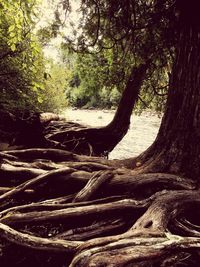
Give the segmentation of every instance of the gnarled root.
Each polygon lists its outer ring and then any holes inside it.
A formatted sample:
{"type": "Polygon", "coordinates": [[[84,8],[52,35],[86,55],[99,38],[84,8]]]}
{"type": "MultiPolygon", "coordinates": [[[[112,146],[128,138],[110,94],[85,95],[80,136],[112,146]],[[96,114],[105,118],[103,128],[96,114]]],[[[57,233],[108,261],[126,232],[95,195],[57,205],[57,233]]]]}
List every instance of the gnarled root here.
{"type": "MultiPolygon", "coordinates": [[[[52,258],[57,253],[65,253],[68,258],[68,266],[169,266],[175,266],[179,263],[196,265],[195,260],[199,259],[200,239],[200,219],[194,217],[194,209],[198,213],[200,202],[200,191],[192,180],[176,175],[164,173],[143,173],[119,166],[117,161],[108,161],[104,159],[77,155],[72,153],[57,149],[27,149],[23,150],[5,151],[1,153],[0,180],[0,238],[5,244],[9,243],[16,244],[18,249],[22,247],[50,253],[52,258]]],[[[41,266],[54,266],[50,263],[41,263],[41,266]]],[[[5,249],[1,248],[3,254],[5,249]]]]}

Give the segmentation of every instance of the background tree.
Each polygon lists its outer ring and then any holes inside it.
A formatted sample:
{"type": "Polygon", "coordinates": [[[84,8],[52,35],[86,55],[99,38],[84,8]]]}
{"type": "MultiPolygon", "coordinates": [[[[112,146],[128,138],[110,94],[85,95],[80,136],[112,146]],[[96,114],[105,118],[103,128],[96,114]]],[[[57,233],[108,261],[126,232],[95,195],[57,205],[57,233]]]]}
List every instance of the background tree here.
{"type": "Polygon", "coordinates": [[[74,76],[72,79],[71,85],[68,90],[68,95],[70,103],[75,106],[82,107],[95,107],[110,108],[116,106],[118,104],[120,96],[120,91],[124,85],[124,70],[122,69],[124,66],[119,70],[114,62],[112,51],[108,50],[101,53],[95,54],[79,54],[76,58],[76,63],[73,70],[74,76]],[[77,84],[76,79],[79,79],[77,84]]]}
{"type": "Polygon", "coordinates": [[[37,41],[32,32],[34,25],[30,14],[32,13],[35,7],[30,1],[29,3],[17,1],[12,3],[7,1],[1,1],[1,41],[1,84],[1,102],[9,101],[13,103],[13,107],[18,106],[19,107],[29,103],[32,108],[37,101],[37,94],[32,91],[38,91],[42,84],[42,75],[41,71],[44,67],[44,63],[41,57],[41,49],[37,41]],[[34,104],[34,99],[36,100],[34,104]]]}
{"type": "MultiPolygon", "coordinates": [[[[54,106],[59,105],[57,100],[56,104],[56,98],[52,99],[52,95],[50,92],[51,88],[49,88],[46,75],[46,71],[47,63],[44,57],[42,49],[42,43],[38,40],[41,35],[40,31],[37,35],[36,26],[39,14],[39,2],[35,1],[15,1],[11,3],[10,1],[1,1],[0,6],[0,19],[1,17],[0,28],[1,43],[0,52],[0,85],[1,103],[8,109],[14,110],[18,109],[43,111],[49,109],[54,110],[54,106]],[[50,106],[50,101],[51,99],[52,106],[50,106]],[[48,102],[48,106],[44,105],[48,102]]],[[[60,98],[65,99],[62,91],[60,98]]],[[[64,90],[65,85],[64,84],[61,90],[64,90]]],[[[54,77],[54,84],[56,81],[54,77]]],[[[59,90],[57,93],[59,96],[59,90]]]]}
{"type": "Polygon", "coordinates": [[[48,61],[50,62],[46,62],[47,75],[46,79],[44,83],[44,88],[43,101],[41,104],[41,109],[44,111],[54,112],[58,112],[58,113],[67,107],[67,103],[66,94],[67,87],[71,78],[71,71],[64,66],[64,65],[60,63],[56,63],[51,60],[48,61]]]}

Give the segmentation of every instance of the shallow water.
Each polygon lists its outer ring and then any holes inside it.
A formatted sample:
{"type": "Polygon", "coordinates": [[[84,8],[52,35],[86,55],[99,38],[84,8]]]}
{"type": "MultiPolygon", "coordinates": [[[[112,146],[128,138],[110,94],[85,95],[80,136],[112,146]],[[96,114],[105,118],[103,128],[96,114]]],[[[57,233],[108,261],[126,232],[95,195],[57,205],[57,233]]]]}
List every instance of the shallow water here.
{"type": "MultiPolygon", "coordinates": [[[[115,148],[109,155],[109,159],[120,159],[137,156],[139,154],[149,147],[155,139],[160,125],[161,120],[162,119],[155,115],[151,115],[148,113],[144,113],[139,116],[133,114],[131,118],[131,123],[130,128],[128,132],[123,139],[115,148]]],[[[96,110],[78,110],[68,109],[64,112],[64,116],[71,120],[76,122],[81,123],[92,126],[104,126],[108,124],[112,119],[114,115],[114,111],[96,110]]]]}

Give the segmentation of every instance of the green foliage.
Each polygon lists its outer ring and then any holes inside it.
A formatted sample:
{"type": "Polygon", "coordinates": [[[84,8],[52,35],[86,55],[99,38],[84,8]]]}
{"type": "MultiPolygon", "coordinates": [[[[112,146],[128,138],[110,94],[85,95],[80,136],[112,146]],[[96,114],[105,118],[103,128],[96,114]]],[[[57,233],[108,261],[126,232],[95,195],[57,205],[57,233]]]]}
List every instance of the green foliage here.
{"type": "MultiPolygon", "coordinates": [[[[103,108],[108,108],[117,107],[122,93],[124,89],[132,67],[135,63],[129,58],[124,58],[114,49],[103,50],[99,53],[81,53],[73,56],[76,60],[72,67],[73,71],[73,76],[71,81],[67,90],[67,97],[72,106],[88,108],[92,107],[103,108]]],[[[137,113],[141,113],[145,109],[150,109],[161,113],[165,104],[168,80],[168,76],[166,72],[166,67],[158,71],[155,69],[153,74],[147,78],[144,82],[140,92],[140,96],[137,104],[135,108],[137,113]]]]}
{"type": "Polygon", "coordinates": [[[166,94],[168,90],[168,76],[165,75],[166,71],[171,73],[171,63],[173,59],[174,49],[176,43],[175,32],[176,32],[175,17],[173,11],[173,0],[161,1],[147,1],[101,0],[85,0],[80,2],[81,17],[77,28],[76,35],[72,36],[66,36],[65,41],[72,50],[80,53],[77,58],[78,62],[74,76],[79,77],[80,83],[79,90],[75,87],[73,94],[73,101],[76,105],[76,101],[82,105],[90,97],[92,104],[100,103],[99,96],[101,90],[106,90],[108,95],[115,87],[117,91],[122,92],[132,68],[137,66],[145,61],[150,60],[151,63],[147,73],[147,77],[142,88],[138,102],[137,108],[139,112],[146,107],[158,111],[162,110],[166,100],[166,94]],[[86,93],[82,104],[80,100],[80,96],[86,93]]]}
{"type": "MultiPolygon", "coordinates": [[[[150,3],[144,2],[128,1],[125,5],[122,0],[117,1],[96,1],[86,0],[81,3],[82,19],[79,26],[81,30],[76,33],[80,36],[74,42],[67,37],[67,47],[79,49],[80,54],[69,53],[68,49],[63,49],[62,59],[65,64],[65,69],[63,65],[55,66],[51,63],[46,64],[41,47],[46,45],[54,35],[52,28],[55,23],[60,28],[58,9],[62,6],[60,1],[55,13],[56,19],[53,24],[41,29],[36,34],[35,25],[38,14],[38,1],[30,0],[0,0],[0,36],[1,40],[0,51],[0,91],[1,101],[8,101],[14,106],[39,110],[56,110],[66,106],[65,94],[70,104],[79,107],[100,107],[109,108],[117,106],[121,94],[124,88],[132,67],[151,57],[153,63],[149,71],[149,75],[142,88],[138,104],[138,110],[148,107],[161,111],[164,101],[162,96],[167,90],[166,68],[170,68],[168,53],[162,46],[161,37],[162,29],[166,25],[163,21],[158,29],[151,24],[146,28],[146,21],[151,21],[157,7],[152,6],[148,15],[144,10],[150,7],[150,3]],[[161,46],[165,54],[162,58],[159,50],[161,46]],[[159,47],[155,50],[155,43],[159,43],[159,47]],[[136,22],[138,30],[133,29],[136,22]],[[139,12],[137,19],[134,12],[139,12]],[[45,70],[48,65],[50,70],[45,70]],[[133,11],[133,2],[135,6],[133,11]]],[[[70,10],[68,0],[64,10],[70,10]]]]}
{"type": "Polygon", "coordinates": [[[56,64],[51,61],[49,61],[47,66],[48,70],[48,73],[44,83],[44,87],[45,89],[42,94],[41,97],[42,102],[40,104],[41,109],[45,111],[57,111],[57,112],[67,107],[66,93],[65,92],[66,88],[71,77],[71,73],[70,72],[66,67],[61,64],[56,64]]]}
{"type": "Polygon", "coordinates": [[[44,66],[42,51],[37,39],[32,32],[35,24],[32,16],[35,9],[36,1],[31,0],[25,1],[20,1],[18,0],[12,1],[0,0],[0,36],[1,40],[0,53],[0,88],[1,102],[9,102],[13,107],[24,108],[29,106],[33,109],[37,109],[37,99],[39,96],[39,92],[42,88],[42,81],[41,79],[44,66]]]}
{"type": "Polygon", "coordinates": [[[1,40],[0,51],[0,91],[1,103],[12,109],[28,109],[40,111],[54,111],[66,106],[66,99],[64,91],[67,84],[66,79],[68,74],[65,68],[61,66],[55,66],[52,62],[47,64],[43,54],[42,47],[46,41],[50,39],[48,29],[40,30],[36,35],[35,22],[37,20],[38,8],[38,1],[32,0],[0,0],[0,36],[1,40]],[[48,75],[46,68],[48,67],[48,75]]]}
{"type": "Polygon", "coordinates": [[[120,92],[124,89],[125,81],[126,71],[128,71],[127,64],[123,64],[122,61],[120,65],[117,58],[113,50],[107,50],[97,54],[78,54],[76,57],[76,61],[73,67],[73,76],[68,88],[67,92],[67,96],[71,105],[78,107],[98,107],[107,108],[116,107],[119,101],[121,93],[120,92]]]}
{"type": "Polygon", "coordinates": [[[52,37],[52,32],[50,27],[48,26],[46,27],[45,27],[38,29],[37,34],[39,42],[44,46],[48,44],[50,41],[52,37]]]}
{"type": "Polygon", "coordinates": [[[110,108],[116,108],[119,102],[121,95],[121,93],[116,89],[118,88],[114,87],[110,90],[109,90],[104,87],[105,88],[102,88],[99,94],[100,94],[101,104],[103,107],[110,108]]]}

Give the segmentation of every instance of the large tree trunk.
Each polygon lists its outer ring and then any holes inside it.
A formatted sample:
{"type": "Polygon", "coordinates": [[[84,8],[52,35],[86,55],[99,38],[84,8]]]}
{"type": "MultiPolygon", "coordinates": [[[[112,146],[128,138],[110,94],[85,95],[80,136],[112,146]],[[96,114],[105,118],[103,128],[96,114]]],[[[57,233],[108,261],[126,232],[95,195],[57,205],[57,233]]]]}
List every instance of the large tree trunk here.
{"type": "Polygon", "coordinates": [[[151,147],[142,155],[137,159],[138,165],[143,164],[142,169],[146,168],[147,171],[165,171],[173,173],[181,173],[189,177],[197,179],[200,174],[200,100],[200,33],[199,29],[191,24],[187,25],[184,22],[184,26],[180,32],[176,52],[176,58],[173,67],[170,82],[168,98],[165,112],[162,121],[159,132],[155,141],[151,147]]]}

